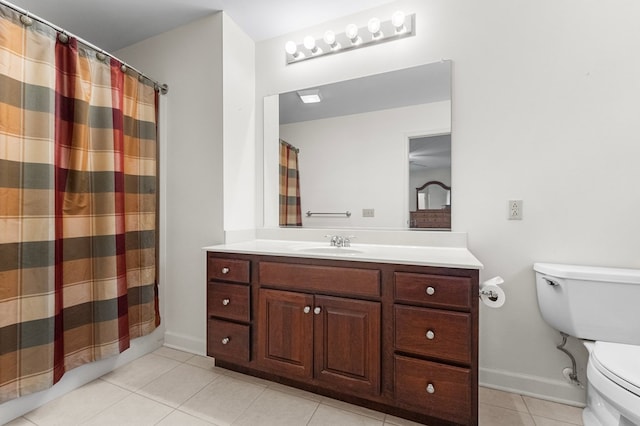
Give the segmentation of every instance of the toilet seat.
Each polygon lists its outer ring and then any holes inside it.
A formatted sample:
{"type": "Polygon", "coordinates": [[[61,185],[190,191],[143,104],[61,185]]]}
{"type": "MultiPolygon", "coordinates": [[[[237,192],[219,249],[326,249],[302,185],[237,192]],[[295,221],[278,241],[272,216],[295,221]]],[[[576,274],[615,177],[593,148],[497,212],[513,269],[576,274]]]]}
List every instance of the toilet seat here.
{"type": "Polygon", "coordinates": [[[640,397],[640,346],[615,343],[603,342],[597,341],[591,354],[594,367],[601,373],[619,386],[640,397]]]}

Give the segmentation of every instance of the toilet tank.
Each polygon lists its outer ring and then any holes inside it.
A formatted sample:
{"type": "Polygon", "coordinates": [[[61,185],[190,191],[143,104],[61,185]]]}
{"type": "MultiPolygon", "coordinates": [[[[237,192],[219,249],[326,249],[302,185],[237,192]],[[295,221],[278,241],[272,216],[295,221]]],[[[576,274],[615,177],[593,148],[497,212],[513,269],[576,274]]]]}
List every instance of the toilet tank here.
{"type": "Polygon", "coordinates": [[[640,345],[640,270],[545,263],[535,263],[537,297],[540,310],[545,321],[554,328],[572,336],[583,339],[640,345]]]}

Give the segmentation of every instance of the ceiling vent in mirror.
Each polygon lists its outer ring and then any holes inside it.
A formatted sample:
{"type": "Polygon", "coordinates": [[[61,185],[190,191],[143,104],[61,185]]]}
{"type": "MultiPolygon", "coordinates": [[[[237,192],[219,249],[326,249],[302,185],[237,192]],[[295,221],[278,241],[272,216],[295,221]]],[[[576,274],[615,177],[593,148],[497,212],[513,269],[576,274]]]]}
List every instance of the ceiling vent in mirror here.
{"type": "Polygon", "coordinates": [[[303,103],[307,104],[312,103],[318,103],[322,101],[322,97],[319,89],[310,89],[308,90],[302,90],[297,92],[298,95],[303,103]]]}

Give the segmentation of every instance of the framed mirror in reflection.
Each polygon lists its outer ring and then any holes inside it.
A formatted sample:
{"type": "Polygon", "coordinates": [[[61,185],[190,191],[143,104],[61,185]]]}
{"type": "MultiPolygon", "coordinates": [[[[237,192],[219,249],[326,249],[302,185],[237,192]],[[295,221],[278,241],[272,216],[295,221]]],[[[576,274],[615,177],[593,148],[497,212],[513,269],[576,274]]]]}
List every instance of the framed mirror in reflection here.
{"type": "MultiPolygon", "coordinates": [[[[270,193],[265,183],[265,226],[299,226],[317,228],[430,229],[413,227],[411,212],[417,211],[416,188],[429,181],[438,181],[450,187],[451,171],[451,61],[434,63],[280,94],[276,100],[265,100],[265,182],[279,176],[279,193],[270,193]],[[289,157],[282,157],[282,146],[295,147],[298,170],[291,170],[289,157]],[[278,135],[268,136],[267,129],[276,127],[267,120],[278,118],[278,135]],[[301,95],[317,95],[315,103],[303,103],[301,95]],[[269,217],[278,218],[278,224],[267,223],[269,217]],[[269,105],[278,107],[278,113],[268,111],[269,105]],[[298,182],[289,181],[288,176],[298,176],[298,182]],[[293,208],[301,215],[291,219],[293,208]],[[273,158],[278,149],[280,153],[278,161],[273,158]],[[299,194],[291,193],[292,188],[299,188],[299,194]],[[291,208],[294,201],[300,204],[291,208]],[[269,214],[270,210],[281,214],[269,214]]],[[[443,202],[451,212],[451,198],[443,202]]]]}

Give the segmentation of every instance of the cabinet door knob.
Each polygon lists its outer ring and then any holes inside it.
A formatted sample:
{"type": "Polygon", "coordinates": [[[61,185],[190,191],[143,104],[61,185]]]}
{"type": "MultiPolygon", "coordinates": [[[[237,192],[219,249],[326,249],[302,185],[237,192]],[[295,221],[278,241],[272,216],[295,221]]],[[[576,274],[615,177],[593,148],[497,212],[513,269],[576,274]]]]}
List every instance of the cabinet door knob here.
{"type": "Polygon", "coordinates": [[[310,313],[311,309],[311,307],[309,306],[305,306],[303,310],[304,313],[306,314],[310,313]]]}
{"type": "Polygon", "coordinates": [[[431,286],[428,286],[426,289],[426,294],[432,296],[430,295],[434,295],[435,291],[435,288],[431,286]]]}
{"type": "Polygon", "coordinates": [[[223,345],[225,345],[229,343],[230,342],[230,338],[228,337],[226,337],[221,340],[221,341],[223,345]]]}
{"type": "Polygon", "coordinates": [[[221,272],[223,273],[221,274],[228,274],[230,272],[230,268],[226,267],[223,267],[221,272]]]}
{"type": "Polygon", "coordinates": [[[432,340],[434,339],[435,335],[435,334],[432,330],[428,330],[425,335],[427,339],[432,340]]]}
{"type": "Polygon", "coordinates": [[[230,299],[226,298],[222,300],[222,304],[225,306],[229,305],[230,301],[230,299]]]}
{"type": "Polygon", "coordinates": [[[431,394],[435,393],[435,389],[433,385],[434,384],[429,383],[426,388],[426,392],[430,394],[431,394]]]}
{"type": "Polygon", "coordinates": [[[319,307],[315,307],[314,310],[314,314],[318,315],[319,314],[321,313],[321,308],[319,307]]]}

